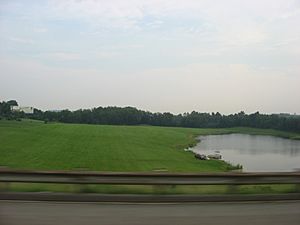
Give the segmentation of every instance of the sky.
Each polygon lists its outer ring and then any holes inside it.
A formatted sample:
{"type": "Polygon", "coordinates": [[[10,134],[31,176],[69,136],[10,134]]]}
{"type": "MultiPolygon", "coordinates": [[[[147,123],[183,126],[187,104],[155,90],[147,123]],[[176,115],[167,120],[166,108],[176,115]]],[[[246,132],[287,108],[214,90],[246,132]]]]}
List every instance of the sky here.
{"type": "Polygon", "coordinates": [[[47,1],[41,0],[0,0],[0,101],[16,99],[21,106],[32,106],[43,110],[91,108],[101,106],[131,106],[154,112],[165,112],[180,113],[193,111],[206,112],[219,112],[227,114],[243,111],[250,113],[258,111],[264,113],[276,113],[283,112],[300,114],[300,0],[253,0],[249,1],[231,0],[127,0],[52,0],[47,1]]]}

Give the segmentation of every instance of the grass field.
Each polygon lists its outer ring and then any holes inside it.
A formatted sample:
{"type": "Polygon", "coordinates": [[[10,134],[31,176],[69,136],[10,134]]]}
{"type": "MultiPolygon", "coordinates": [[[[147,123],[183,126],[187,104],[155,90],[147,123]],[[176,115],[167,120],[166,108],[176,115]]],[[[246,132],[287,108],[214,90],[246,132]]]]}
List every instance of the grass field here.
{"type": "MultiPolygon", "coordinates": [[[[0,120],[0,166],[19,169],[50,170],[67,170],[120,171],[146,171],[165,170],[171,172],[189,172],[226,171],[232,169],[232,166],[222,161],[200,161],[194,158],[193,153],[182,150],[187,147],[196,144],[195,136],[200,135],[234,133],[240,133],[270,135],[288,138],[299,139],[299,134],[270,130],[243,128],[217,129],[198,129],[143,126],[110,126],[51,123],[47,124],[37,121],[12,121],[0,120]]],[[[171,186],[113,185],[90,185],[42,184],[27,184],[5,183],[0,185],[0,190],[13,191],[26,191],[77,192],[155,194],[224,194],[231,190],[229,186],[171,186]]],[[[235,192],[248,194],[259,193],[280,193],[293,192],[298,189],[291,185],[266,185],[250,186],[240,186],[235,192]]]]}
{"type": "Polygon", "coordinates": [[[195,136],[209,134],[234,133],[238,132],[243,133],[273,135],[289,138],[298,138],[299,134],[270,130],[243,128],[217,129],[201,129],[179,128],[144,126],[116,126],[94,125],[51,123],[47,124],[37,121],[12,121],[0,120],[0,166],[11,168],[43,170],[65,170],[78,169],[98,171],[147,171],[164,170],[172,172],[181,172],[186,171],[190,172],[211,171],[226,171],[231,169],[230,165],[222,161],[202,161],[195,159],[192,153],[183,151],[183,149],[196,143],[195,136]]]}

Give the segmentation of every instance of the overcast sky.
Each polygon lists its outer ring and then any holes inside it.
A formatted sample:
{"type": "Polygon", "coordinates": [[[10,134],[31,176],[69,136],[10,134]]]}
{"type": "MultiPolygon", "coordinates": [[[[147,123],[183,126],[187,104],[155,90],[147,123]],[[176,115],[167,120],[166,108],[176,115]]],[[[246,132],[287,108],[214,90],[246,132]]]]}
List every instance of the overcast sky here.
{"type": "Polygon", "coordinates": [[[20,105],[31,106],[42,109],[68,109],[89,108],[99,106],[134,106],[144,110],[179,113],[189,111],[232,113],[243,110],[249,113],[257,111],[265,113],[281,112],[300,113],[300,0],[254,0],[248,1],[230,0],[115,0],[81,1],[77,0],[29,1],[0,0],[0,101],[12,99],[16,99],[20,105]]]}

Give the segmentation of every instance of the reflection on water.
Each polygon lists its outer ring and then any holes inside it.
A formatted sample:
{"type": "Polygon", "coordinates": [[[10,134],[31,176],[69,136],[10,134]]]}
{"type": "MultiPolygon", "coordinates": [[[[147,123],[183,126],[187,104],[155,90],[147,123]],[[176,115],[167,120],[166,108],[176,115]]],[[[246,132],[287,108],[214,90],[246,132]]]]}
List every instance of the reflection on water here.
{"type": "Polygon", "coordinates": [[[240,134],[229,134],[225,135],[215,135],[199,136],[200,142],[191,150],[198,153],[207,154],[214,153],[214,151],[220,151],[224,160],[236,164],[243,164],[243,171],[253,172],[256,171],[292,171],[300,168],[300,141],[296,140],[292,140],[269,136],[240,134]]]}

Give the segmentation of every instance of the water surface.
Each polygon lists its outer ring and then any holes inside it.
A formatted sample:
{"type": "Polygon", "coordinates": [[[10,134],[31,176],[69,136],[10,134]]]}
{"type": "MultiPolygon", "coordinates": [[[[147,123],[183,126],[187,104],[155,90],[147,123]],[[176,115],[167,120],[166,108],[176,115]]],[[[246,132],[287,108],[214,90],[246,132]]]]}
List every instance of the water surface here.
{"type": "Polygon", "coordinates": [[[270,136],[239,134],[227,134],[225,135],[215,135],[201,136],[199,137],[200,141],[196,146],[192,148],[192,151],[203,154],[210,154],[219,151],[223,159],[234,164],[239,164],[243,165],[243,172],[253,172],[264,171],[266,172],[293,171],[300,168],[300,140],[293,140],[270,136]]]}

